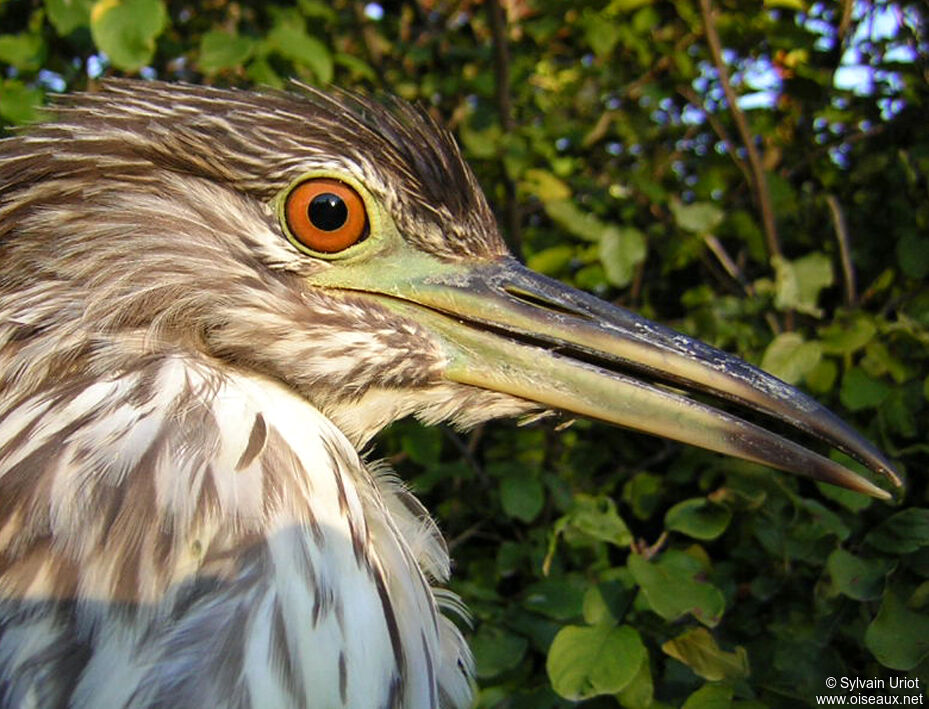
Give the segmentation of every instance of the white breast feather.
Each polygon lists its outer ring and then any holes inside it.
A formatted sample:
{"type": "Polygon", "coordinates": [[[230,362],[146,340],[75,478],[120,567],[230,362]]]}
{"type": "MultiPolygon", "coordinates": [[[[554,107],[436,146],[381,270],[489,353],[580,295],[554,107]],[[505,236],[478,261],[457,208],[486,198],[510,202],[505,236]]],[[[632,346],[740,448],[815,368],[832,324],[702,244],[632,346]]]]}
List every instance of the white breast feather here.
{"type": "Polygon", "coordinates": [[[0,525],[0,551],[9,559],[0,578],[0,603],[9,623],[0,644],[0,683],[7,683],[5,706],[69,697],[73,708],[245,706],[275,707],[428,709],[468,705],[470,658],[457,628],[439,613],[430,583],[446,580],[449,559],[434,524],[393,476],[382,470],[368,471],[340,430],[305,401],[274,382],[242,374],[220,375],[208,363],[177,355],[154,360],[133,371],[74,390],[47,391],[0,411],[0,490],[20,495],[32,522],[12,513],[0,525]]]}

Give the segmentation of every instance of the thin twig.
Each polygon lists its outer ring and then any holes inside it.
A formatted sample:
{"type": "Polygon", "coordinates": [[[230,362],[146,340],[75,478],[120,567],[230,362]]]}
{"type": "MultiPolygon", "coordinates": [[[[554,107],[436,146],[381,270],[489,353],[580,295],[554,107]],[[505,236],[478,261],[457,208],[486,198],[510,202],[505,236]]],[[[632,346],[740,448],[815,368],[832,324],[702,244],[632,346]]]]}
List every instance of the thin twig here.
{"type": "Polygon", "coordinates": [[[451,539],[447,543],[447,548],[450,553],[458,546],[478,533],[486,523],[486,520],[482,519],[477,522],[466,529],[462,533],[451,539]]]}
{"type": "MultiPolygon", "coordinates": [[[[504,134],[510,134],[515,128],[515,122],[512,114],[510,88],[510,64],[506,30],[506,18],[499,0],[489,0],[487,4],[493,41],[496,95],[497,107],[504,134]]],[[[516,185],[506,173],[505,167],[501,161],[505,194],[505,218],[511,249],[519,260],[523,261],[520,211],[516,196],[516,185]]]]}
{"type": "Polygon", "coordinates": [[[842,13],[838,30],[839,38],[841,43],[844,43],[846,36],[851,25],[854,0],[842,0],[842,13]]]}
{"type": "Polygon", "coordinates": [[[659,537],[652,545],[648,545],[647,541],[641,538],[637,540],[634,539],[630,544],[630,548],[632,552],[642,557],[646,560],[650,560],[657,555],[668,540],[669,536],[667,531],[663,531],[659,537]]]}
{"type": "Polygon", "coordinates": [[[829,193],[825,198],[830,210],[839,247],[840,257],[844,279],[846,305],[853,306],[857,302],[856,279],[850,252],[850,242],[847,225],[843,211],[836,197],[829,193]]]}
{"type": "Polygon", "coordinates": [[[627,296],[629,305],[633,307],[640,305],[641,297],[644,284],[645,266],[645,259],[636,265],[633,276],[632,284],[627,296]]]}
{"type": "Polygon", "coordinates": [[[712,234],[707,233],[703,235],[704,241],[708,247],[731,278],[741,285],[746,292],[751,295],[751,286],[745,281],[744,277],[739,268],[729,255],[720,241],[712,234]]]}
{"type": "Polygon", "coordinates": [[[637,100],[641,97],[644,87],[653,82],[657,76],[671,67],[672,63],[671,56],[665,55],[658,59],[652,67],[639,77],[626,86],[622,92],[624,96],[632,100],[637,100]]]}
{"type": "Polygon", "coordinates": [[[723,59],[721,45],[714,21],[711,0],[700,0],[701,13],[703,17],[706,35],[714,65],[718,72],[720,80],[730,111],[748,155],[749,163],[753,177],[752,184],[761,214],[763,227],[770,256],[781,256],[781,252],[769,190],[762,162],[743,112],[739,109],[736,95],[731,85],[728,72],[723,59]]]}
{"type": "Polygon", "coordinates": [[[482,483],[486,483],[489,479],[473,450],[465,443],[457,433],[447,427],[443,427],[442,430],[448,440],[452,442],[476,476],[482,483]]]}
{"type": "Polygon", "coordinates": [[[590,148],[606,136],[613,122],[620,115],[619,111],[606,110],[602,112],[594,126],[586,133],[582,139],[581,144],[582,148],[590,148]]]}
{"type": "MultiPolygon", "coordinates": [[[[738,283],[749,297],[755,297],[756,293],[753,286],[745,277],[741,269],[729,255],[718,238],[711,234],[706,234],[702,237],[707,246],[717,259],[729,276],[738,283]]],[[[765,313],[765,319],[774,335],[781,333],[781,326],[773,312],[765,313]]]]}
{"type": "Polygon", "coordinates": [[[641,96],[645,87],[654,82],[658,75],[664,72],[672,66],[672,57],[678,53],[686,50],[695,41],[696,37],[693,33],[687,33],[678,40],[671,51],[659,58],[652,67],[639,77],[625,86],[622,92],[623,97],[633,100],[638,100],[641,96]]]}
{"type": "Polygon", "coordinates": [[[474,427],[470,433],[467,444],[467,449],[470,455],[476,456],[479,447],[486,430],[486,423],[481,423],[474,427]]]}

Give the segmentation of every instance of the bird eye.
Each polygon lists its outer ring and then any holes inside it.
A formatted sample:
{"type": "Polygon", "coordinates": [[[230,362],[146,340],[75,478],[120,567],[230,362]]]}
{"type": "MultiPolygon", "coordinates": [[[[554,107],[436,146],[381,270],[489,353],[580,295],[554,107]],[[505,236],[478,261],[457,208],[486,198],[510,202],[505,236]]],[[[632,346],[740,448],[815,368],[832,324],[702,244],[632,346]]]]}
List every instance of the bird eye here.
{"type": "Polygon", "coordinates": [[[311,250],[323,253],[337,253],[363,240],[368,234],[367,217],[364,202],[360,196],[353,188],[338,180],[326,178],[314,178],[301,183],[294,188],[286,198],[284,212],[288,228],[295,239],[311,250]]]}

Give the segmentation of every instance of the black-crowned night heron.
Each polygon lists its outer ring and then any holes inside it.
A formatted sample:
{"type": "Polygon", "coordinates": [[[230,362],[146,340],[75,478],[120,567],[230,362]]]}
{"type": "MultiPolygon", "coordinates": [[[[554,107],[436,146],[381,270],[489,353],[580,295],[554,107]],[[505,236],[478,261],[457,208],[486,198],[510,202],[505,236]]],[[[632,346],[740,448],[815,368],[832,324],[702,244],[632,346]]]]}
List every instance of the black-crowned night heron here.
{"type": "Polygon", "coordinates": [[[427,709],[468,705],[470,659],[460,634],[441,612],[459,602],[437,588],[448,577],[448,554],[428,514],[392,475],[361,460],[356,451],[387,423],[404,416],[469,425],[486,419],[554,408],[619,424],[885,497],[883,490],[812,451],[681,393],[693,389],[775,416],[844,450],[897,483],[893,469],[879,452],[816,402],[738,359],[524,269],[508,255],[484,198],[448,133],[405,104],[386,106],[355,96],[257,94],[153,83],[116,82],[72,99],[55,123],[0,143],[0,690],[4,707],[274,707],[427,709]]]}

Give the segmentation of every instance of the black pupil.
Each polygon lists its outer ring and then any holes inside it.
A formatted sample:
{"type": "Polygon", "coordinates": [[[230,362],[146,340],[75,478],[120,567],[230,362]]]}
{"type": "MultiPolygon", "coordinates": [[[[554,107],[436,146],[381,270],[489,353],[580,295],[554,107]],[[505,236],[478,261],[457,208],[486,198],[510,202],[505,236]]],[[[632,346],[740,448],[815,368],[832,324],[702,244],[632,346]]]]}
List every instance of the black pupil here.
{"type": "Polygon", "coordinates": [[[312,199],[308,209],[308,214],[311,224],[322,231],[333,231],[339,229],[346,223],[348,216],[348,209],[343,199],[336,194],[328,193],[322,193],[312,199]]]}

